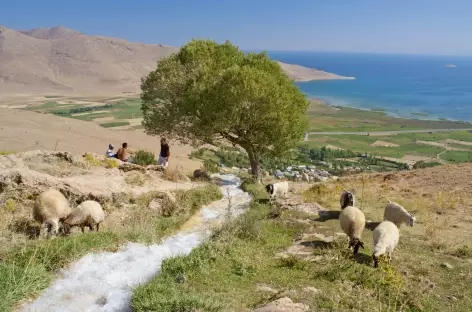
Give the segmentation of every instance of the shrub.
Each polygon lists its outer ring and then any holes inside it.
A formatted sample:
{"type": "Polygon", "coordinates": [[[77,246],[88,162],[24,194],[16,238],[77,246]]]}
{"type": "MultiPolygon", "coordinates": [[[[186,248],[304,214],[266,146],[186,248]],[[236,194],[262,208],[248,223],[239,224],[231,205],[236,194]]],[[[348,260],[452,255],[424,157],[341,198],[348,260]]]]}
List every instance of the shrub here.
{"type": "Polygon", "coordinates": [[[2,208],[8,212],[14,212],[16,209],[16,201],[14,199],[10,198],[7,200],[6,200],[2,208]]]}
{"type": "Polygon", "coordinates": [[[138,165],[144,166],[151,165],[156,163],[156,160],[154,154],[151,152],[143,150],[140,150],[136,152],[134,156],[134,163],[138,165]]]}
{"type": "Polygon", "coordinates": [[[92,166],[101,166],[102,164],[102,160],[99,159],[94,157],[94,155],[90,153],[86,153],[84,156],[84,159],[87,164],[87,165],[92,166]]]}
{"type": "Polygon", "coordinates": [[[185,173],[183,171],[176,168],[173,169],[169,168],[164,171],[164,179],[170,181],[174,182],[183,181],[189,179],[185,173]]]}
{"type": "Polygon", "coordinates": [[[117,168],[119,164],[118,160],[114,158],[105,158],[103,162],[104,166],[107,168],[117,168]]]}
{"type": "Polygon", "coordinates": [[[205,171],[207,171],[211,173],[215,173],[218,172],[219,168],[218,163],[210,159],[208,159],[204,161],[204,167],[205,171]]]}

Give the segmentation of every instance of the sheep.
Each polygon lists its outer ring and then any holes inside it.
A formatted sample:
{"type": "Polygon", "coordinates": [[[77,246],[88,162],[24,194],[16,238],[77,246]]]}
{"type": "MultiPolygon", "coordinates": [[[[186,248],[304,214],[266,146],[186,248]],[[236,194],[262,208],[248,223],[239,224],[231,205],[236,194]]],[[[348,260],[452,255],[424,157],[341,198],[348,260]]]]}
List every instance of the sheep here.
{"type": "Polygon", "coordinates": [[[275,197],[279,195],[283,195],[285,199],[287,198],[288,188],[289,190],[289,185],[287,181],[283,181],[283,182],[274,183],[266,185],[266,190],[269,195],[270,203],[272,203],[272,201],[275,197]]]}
{"type": "Polygon", "coordinates": [[[71,231],[71,226],[77,226],[81,227],[82,233],[84,233],[84,228],[89,227],[90,231],[93,231],[93,227],[96,226],[96,231],[100,230],[99,229],[99,225],[104,219],[105,215],[103,210],[101,206],[97,201],[87,200],[78,205],[76,209],[64,220],[63,232],[65,235],[69,235],[71,231]]]}
{"type": "Polygon", "coordinates": [[[355,206],[355,198],[353,193],[349,191],[343,190],[342,194],[341,192],[340,200],[341,210],[347,207],[348,206],[355,206]]]}
{"type": "Polygon", "coordinates": [[[364,248],[364,243],[361,241],[361,237],[364,230],[366,221],[364,213],[358,208],[353,206],[348,206],[344,209],[343,209],[340,215],[340,225],[343,232],[347,234],[349,239],[349,248],[353,247],[354,255],[358,254],[359,247],[364,248]]]}
{"type": "Polygon", "coordinates": [[[387,220],[380,223],[375,229],[373,233],[373,239],[374,247],[372,256],[374,264],[374,267],[378,267],[379,258],[386,253],[388,256],[389,263],[391,260],[391,254],[396,247],[398,243],[399,239],[399,231],[397,226],[392,222],[387,220]]]}
{"type": "Polygon", "coordinates": [[[396,203],[389,200],[388,199],[388,203],[386,206],[384,213],[384,219],[382,220],[387,220],[393,222],[399,229],[401,225],[401,224],[405,223],[411,227],[413,226],[416,220],[416,217],[408,212],[406,209],[396,203]]]}
{"type": "Polygon", "coordinates": [[[70,208],[69,203],[62,193],[52,187],[42,193],[36,198],[33,209],[33,216],[36,221],[42,224],[42,228],[44,229],[43,234],[50,234],[54,235],[58,234],[59,230],[59,222],[63,222],[71,212],[70,208]]]}

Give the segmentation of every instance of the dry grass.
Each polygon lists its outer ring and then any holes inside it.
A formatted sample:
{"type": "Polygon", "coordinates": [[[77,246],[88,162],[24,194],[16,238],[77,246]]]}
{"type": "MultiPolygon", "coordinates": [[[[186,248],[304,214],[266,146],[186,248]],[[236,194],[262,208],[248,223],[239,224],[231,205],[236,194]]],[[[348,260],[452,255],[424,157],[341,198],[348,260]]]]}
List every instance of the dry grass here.
{"type": "Polygon", "coordinates": [[[140,172],[134,171],[130,171],[125,174],[125,182],[130,185],[135,186],[144,186],[145,184],[150,178],[148,175],[140,172]]]}
{"type": "Polygon", "coordinates": [[[189,180],[189,177],[185,174],[181,168],[166,168],[164,172],[163,178],[168,181],[177,182],[182,181],[189,180]]]}

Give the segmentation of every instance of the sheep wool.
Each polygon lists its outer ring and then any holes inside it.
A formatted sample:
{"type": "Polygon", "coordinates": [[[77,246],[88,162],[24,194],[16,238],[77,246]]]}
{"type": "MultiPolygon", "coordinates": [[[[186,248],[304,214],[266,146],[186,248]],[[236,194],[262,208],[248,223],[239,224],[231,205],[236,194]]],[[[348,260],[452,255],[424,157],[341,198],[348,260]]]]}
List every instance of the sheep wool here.
{"type": "Polygon", "coordinates": [[[43,234],[49,233],[50,234],[57,234],[59,230],[59,221],[64,221],[68,216],[71,212],[69,204],[67,200],[62,193],[55,189],[52,188],[45,191],[38,196],[35,201],[33,209],[33,216],[36,221],[42,224],[42,227],[44,230],[43,234]]]}
{"type": "Polygon", "coordinates": [[[384,220],[387,220],[393,222],[398,228],[404,223],[412,227],[416,221],[416,217],[409,213],[405,208],[398,204],[389,200],[389,203],[386,205],[384,213],[384,220]]]}
{"type": "Polygon", "coordinates": [[[80,226],[83,233],[85,227],[89,227],[92,232],[94,225],[97,232],[99,229],[99,224],[104,220],[105,216],[104,212],[101,206],[97,201],[87,200],[78,205],[76,209],[64,220],[65,233],[68,234],[70,233],[70,227],[75,226],[80,226]]]}
{"type": "Polygon", "coordinates": [[[391,254],[396,247],[398,243],[399,239],[399,231],[397,226],[393,222],[387,221],[383,221],[376,227],[373,233],[373,239],[374,247],[372,256],[374,263],[374,267],[378,267],[379,257],[385,254],[389,255],[388,256],[388,260],[391,261],[391,254]]]}
{"type": "Polygon", "coordinates": [[[284,182],[280,182],[266,185],[266,190],[269,195],[269,197],[271,201],[275,198],[279,196],[284,196],[284,198],[287,198],[288,188],[289,190],[289,185],[287,181],[282,181],[284,182]]]}
{"type": "Polygon", "coordinates": [[[340,204],[342,210],[348,206],[355,206],[355,198],[353,193],[345,190],[341,193],[340,200],[340,204]]]}
{"type": "Polygon", "coordinates": [[[353,206],[349,206],[342,210],[340,217],[340,225],[343,232],[347,234],[349,238],[349,248],[353,247],[355,256],[357,254],[360,247],[364,248],[364,245],[361,239],[365,226],[365,222],[366,222],[364,213],[358,208],[353,206]]]}

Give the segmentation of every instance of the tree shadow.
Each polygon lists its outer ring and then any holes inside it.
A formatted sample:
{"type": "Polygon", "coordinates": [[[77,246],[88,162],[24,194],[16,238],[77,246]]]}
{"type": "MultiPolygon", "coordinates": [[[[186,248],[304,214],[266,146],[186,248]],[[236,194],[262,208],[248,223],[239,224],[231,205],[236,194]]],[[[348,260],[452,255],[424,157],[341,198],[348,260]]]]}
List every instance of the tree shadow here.
{"type": "Polygon", "coordinates": [[[370,221],[372,222],[366,222],[366,223],[365,227],[371,231],[375,231],[374,230],[380,223],[381,222],[376,222],[370,221]]]}
{"type": "Polygon", "coordinates": [[[328,242],[321,240],[316,240],[312,241],[308,241],[302,242],[300,244],[305,247],[318,248],[333,248],[333,242],[328,242]]]}
{"type": "Polygon", "coordinates": [[[40,235],[40,225],[39,225],[35,222],[26,218],[22,218],[22,219],[17,220],[9,226],[9,229],[13,232],[26,235],[29,239],[35,239],[39,237],[40,235]]]}
{"type": "Polygon", "coordinates": [[[270,202],[271,201],[267,198],[261,198],[257,199],[257,202],[260,204],[269,204],[270,202]]]}
{"type": "Polygon", "coordinates": [[[319,217],[314,220],[320,222],[325,222],[330,220],[339,219],[339,217],[341,213],[341,211],[334,211],[324,210],[320,210],[318,213],[319,217]]]}

